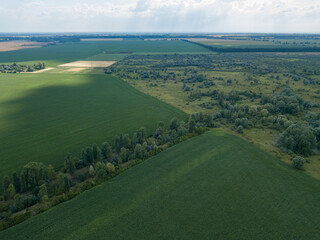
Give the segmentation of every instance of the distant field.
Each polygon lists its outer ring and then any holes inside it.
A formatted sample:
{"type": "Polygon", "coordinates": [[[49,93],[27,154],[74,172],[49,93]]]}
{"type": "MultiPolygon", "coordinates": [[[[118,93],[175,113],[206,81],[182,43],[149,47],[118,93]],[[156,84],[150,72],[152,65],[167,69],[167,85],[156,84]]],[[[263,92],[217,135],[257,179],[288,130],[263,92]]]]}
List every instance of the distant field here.
{"type": "Polygon", "coordinates": [[[65,63],[67,64],[58,65],[61,67],[76,67],[93,68],[103,68],[111,66],[112,64],[117,63],[114,61],[74,61],[76,62],[65,63]]]}
{"type": "Polygon", "coordinates": [[[121,38],[82,38],[81,41],[120,41],[124,39],[121,38]]]}
{"type": "MultiPolygon", "coordinates": [[[[173,53],[186,52],[209,52],[209,50],[197,45],[181,41],[142,41],[138,40],[132,41],[105,41],[70,43],[61,44],[52,46],[48,46],[41,48],[28,49],[6,52],[0,52],[0,63],[22,62],[31,61],[38,61],[45,62],[47,61],[61,63],[69,62],[79,60],[85,60],[90,57],[103,53],[128,53],[143,52],[147,53],[160,52],[169,52],[173,53]]],[[[112,59],[94,59],[97,60],[114,60],[112,59]]]]}
{"type": "Polygon", "coordinates": [[[125,57],[129,55],[130,54],[111,54],[102,53],[92,56],[89,57],[83,60],[92,61],[117,61],[121,60],[125,57]]]}
{"type": "Polygon", "coordinates": [[[282,41],[277,40],[271,41],[273,40],[265,41],[243,40],[226,40],[212,39],[208,40],[202,39],[196,39],[192,40],[191,38],[190,42],[191,41],[205,45],[210,47],[219,48],[231,48],[236,50],[237,49],[269,49],[267,48],[274,49],[290,49],[301,48],[305,49],[314,48],[318,48],[320,43],[318,40],[305,41],[293,40],[280,40],[282,41]]]}
{"type": "Polygon", "coordinates": [[[47,44],[48,43],[43,43],[27,41],[0,41],[0,52],[7,51],[20,50],[18,49],[33,48],[40,47],[47,44]]]}
{"type": "Polygon", "coordinates": [[[292,169],[252,144],[232,135],[221,132],[209,132],[199,137],[188,140],[125,172],[106,183],[83,193],[74,199],[0,233],[0,239],[20,240],[22,235],[24,239],[42,240],[101,239],[105,238],[112,239],[210,239],[243,240],[253,239],[266,240],[298,240],[303,239],[318,240],[320,235],[319,182],[300,172],[292,169]]]}
{"type": "Polygon", "coordinates": [[[57,166],[62,166],[67,151],[78,155],[82,148],[95,142],[99,144],[106,140],[112,143],[115,135],[122,133],[130,133],[144,126],[150,131],[155,129],[158,121],[168,122],[175,116],[182,120],[187,118],[185,113],[138,91],[120,79],[104,75],[85,74],[54,74],[41,73],[37,74],[1,74],[0,83],[0,140],[1,144],[0,159],[0,179],[6,174],[10,174],[15,170],[19,170],[22,166],[31,161],[38,161],[47,164],[51,163],[57,166]]]}

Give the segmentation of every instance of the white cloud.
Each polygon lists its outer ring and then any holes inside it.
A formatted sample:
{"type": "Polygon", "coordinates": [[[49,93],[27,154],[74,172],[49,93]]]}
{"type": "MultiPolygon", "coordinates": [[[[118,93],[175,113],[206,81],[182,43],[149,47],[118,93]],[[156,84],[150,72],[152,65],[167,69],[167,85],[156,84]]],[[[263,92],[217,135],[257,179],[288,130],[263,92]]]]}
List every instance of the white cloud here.
{"type": "Polygon", "coordinates": [[[190,32],[202,31],[209,32],[320,32],[320,4],[313,0],[196,0],[107,0],[57,0],[53,1],[45,0],[36,1],[22,0],[10,0],[0,5],[0,23],[6,22],[0,25],[0,31],[47,31],[101,31],[105,32],[122,31],[148,31],[155,32],[159,31],[190,32]]]}

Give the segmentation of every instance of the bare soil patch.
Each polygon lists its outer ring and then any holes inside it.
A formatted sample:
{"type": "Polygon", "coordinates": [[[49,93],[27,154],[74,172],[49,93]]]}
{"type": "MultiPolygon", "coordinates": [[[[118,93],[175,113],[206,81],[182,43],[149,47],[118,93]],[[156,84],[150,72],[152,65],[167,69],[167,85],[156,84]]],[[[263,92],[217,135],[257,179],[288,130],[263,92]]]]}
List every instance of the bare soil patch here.
{"type": "Polygon", "coordinates": [[[110,66],[115,63],[117,62],[115,61],[74,61],[76,62],[65,63],[67,64],[58,65],[61,67],[72,67],[89,68],[102,68],[110,66]]]}
{"type": "Polygon", "coordinates": [[[0,42],[0,52],[3,51],[10,51],[22,49],[27,48],[31,48],[40,47],[44,45],[47,45],[47,43],[43,43],[27,41],[3,41],[5,42],[0,42]]]}
{"type": "Polygon", "coordinates": [[[39,73],[44,72],[55,68],[52,67],[50,67],[36,71],[30,72],[31,73],[39,73]]]}

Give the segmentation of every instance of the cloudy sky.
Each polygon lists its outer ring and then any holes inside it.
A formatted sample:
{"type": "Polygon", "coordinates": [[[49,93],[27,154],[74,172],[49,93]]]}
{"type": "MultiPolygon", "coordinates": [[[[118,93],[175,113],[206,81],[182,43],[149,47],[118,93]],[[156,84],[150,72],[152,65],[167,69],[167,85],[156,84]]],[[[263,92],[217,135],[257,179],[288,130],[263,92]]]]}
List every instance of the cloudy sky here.
{"type": "Polygon", "coordinates": [[[0,32],[305,32],[320,33],[320,0],[32,0],[1,0],[0,9],[0,32]]]}

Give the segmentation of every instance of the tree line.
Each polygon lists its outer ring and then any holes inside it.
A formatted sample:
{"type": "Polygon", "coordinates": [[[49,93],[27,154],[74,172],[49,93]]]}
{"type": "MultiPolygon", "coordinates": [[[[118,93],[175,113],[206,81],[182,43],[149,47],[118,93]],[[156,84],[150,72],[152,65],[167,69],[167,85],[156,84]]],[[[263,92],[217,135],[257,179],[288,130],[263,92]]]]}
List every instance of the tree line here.
{"type": "Polygon", "coordinates": [[[67,154],[62,168],[56,169],[51,165],[47,166],[39,162],[30,162],[23,167],[21,173],[13,172],[11,176],[4,176],[2,184],[2,192],[0,196],[0,230],[2,230],[19,223],[38,213],[42,212],[62,202],[70,199],[82,192],[114,176],[128,168],[139,163],[144,160],[159,153],[164,149],[189,138],[204,133],[208,127],[213,127],[212,119],[205,120],[197,118],[193,115],[186,124],[184,121],[179,122],[176,118],[172,119],[167,128],[163,122],[159,122],[157,128],[152,134],[148,134],[146,129],[142,127],[131,136],[128,134],[122,134],[115,136],[113,143],[104,142],[99,146],[96,144],[83,148],[79,155],[67,154]]]}

